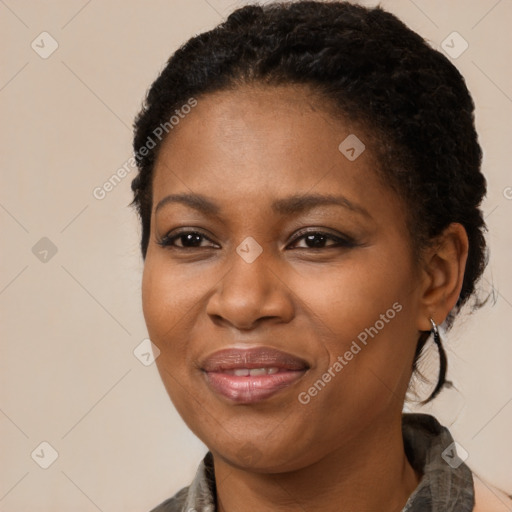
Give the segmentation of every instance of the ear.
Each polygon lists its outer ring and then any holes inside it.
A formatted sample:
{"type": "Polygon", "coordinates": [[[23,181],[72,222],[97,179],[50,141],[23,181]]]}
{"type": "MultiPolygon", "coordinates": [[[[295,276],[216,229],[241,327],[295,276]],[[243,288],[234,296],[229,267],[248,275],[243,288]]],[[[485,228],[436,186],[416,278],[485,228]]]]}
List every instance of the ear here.
{"type": "Polygon", "coordinates": [[[418,324],[418,331],[431,331],[430,317],[438,324],[441,324],[446,318],[457,302],[462,287],[469,246],[467,234],[464,227],[458,223],[451,223],[434,242],[431,247],[426,249],[422,260],[423,266],[421,271],[422,279],[418,324]]]}

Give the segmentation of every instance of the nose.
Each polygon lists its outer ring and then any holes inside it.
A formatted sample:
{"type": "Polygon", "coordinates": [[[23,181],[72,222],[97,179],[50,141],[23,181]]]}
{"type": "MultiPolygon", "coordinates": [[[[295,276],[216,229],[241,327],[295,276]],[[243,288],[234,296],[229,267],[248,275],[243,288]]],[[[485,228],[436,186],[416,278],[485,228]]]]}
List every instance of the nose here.
{"type": "Polygon", "coordinates": [[[248,263],[235,253],[232,259],[232,265],[230,269],[218,283],[207,304],[206,312],[214,322],[228,324],[239,330],[251,330],[265,320],[277,323],[287,323],[294,317],[293,299],[293,293],[272,265],[268,258],[261,255],[252,263],[248,263]]]}

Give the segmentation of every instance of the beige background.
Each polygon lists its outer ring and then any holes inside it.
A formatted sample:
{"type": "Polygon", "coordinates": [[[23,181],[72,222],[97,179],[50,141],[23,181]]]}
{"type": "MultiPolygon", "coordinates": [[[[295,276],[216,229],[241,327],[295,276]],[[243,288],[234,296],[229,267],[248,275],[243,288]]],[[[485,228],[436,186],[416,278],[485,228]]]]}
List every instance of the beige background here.
{"type": "MultiPolygon", "coordinates": [[[[0,415],[1,443],[0,511],[146,511],[190,482],[206,448],[189,432],[171,405],[154,365],[144,366],[132,351],[147,337],[140,304],[141,259],[139,255],[139,228],[134,214],[127,206],[131,199],[130,184],[134,171],[100,201],[92,193],[131,157],[131,123],[145,92],[171,53],[190,36],[215,26],[238,3],[226,0],[56,1],[0,0],[2,66],[0,70],[1,160],[0,217],[2,245],[0,284],[1,332],[0,415]],[[45,60],[30,47],[33,40],[41,53],[52,48],[45,30],[58,42],[58,49],[45,60]],[[46,470],[38,465],[50,462],[51,449],[39,443],[47,441],[59,456],[46,470]],[[38,242],[46,236],[58,251],[53,255],[48,241],[38,242]]],[[[477,104],[477,124],[485,154],[485,170],[490,188],[484,207],[490,232],[491,259],[483,283],[483,290],[495,292],[496,303],[461,321],[447,337],[451,377],[459,391],[447,390],[431,408],[469,454],[468,464],[486,478],[512,494],[512,381],[511,362],[512,272],[510,268],[512,195],[511,150],[512,77],[510,67],[512,4],[509,0],[389,0],[381,3],[437,47],[455,30],[470,44],[454,62],[465,77],[477,104]]]]}

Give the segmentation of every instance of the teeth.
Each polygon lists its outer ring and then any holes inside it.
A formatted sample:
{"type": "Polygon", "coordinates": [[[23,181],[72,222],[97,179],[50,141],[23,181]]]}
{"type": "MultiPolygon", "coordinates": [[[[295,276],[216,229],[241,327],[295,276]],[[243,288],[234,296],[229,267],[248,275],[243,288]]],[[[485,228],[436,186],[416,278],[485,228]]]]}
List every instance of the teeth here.
{"type": "Polygon", "coordinates": [[[263,368],[258,368],[260,369],[251,369],[249,373],[250,373],[251,376],[257,376],[266,375],[267,373],[267,369],[263,368]]]}
{"type": "Polygon", "coordinates": [[[274,374],[279,372],[279,368],[275,367],[271,367],[267,368],[262,368],[248,369],[244,368],[229,370],[225,372],[237,376],[243,376],[241,377],[250,376],[256,376],[269,375],[274,374]]]}

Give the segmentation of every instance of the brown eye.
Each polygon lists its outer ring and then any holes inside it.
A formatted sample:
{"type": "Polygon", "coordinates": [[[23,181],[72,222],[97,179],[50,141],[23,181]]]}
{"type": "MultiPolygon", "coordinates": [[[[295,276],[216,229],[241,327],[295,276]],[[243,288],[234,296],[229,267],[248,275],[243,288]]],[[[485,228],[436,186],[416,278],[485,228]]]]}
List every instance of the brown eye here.
{"type": "Polygon", "coordinates": [[[292,244],[296,244],[296,242],[303,239],[307,247],[298,247],[298,249],[319,249],[339,247],[355,247],[355,242],[347,237],[340,237],[328,233],[317,231],[310,231],[300,234],[293,240],[292,244]],[[329,241],[334,242],[326,245],[329,241]]]}
{"type": "Polygon", "coordinates": [[[183,231],[173,235],[168,234],[158,241],[158,244],[162,247],[171,247],[179,249],[190,249],[201,248],[202,241],[207,240],[211,242],[205,235],[199,232],[195,231],[183,231]],[[178,244],[175,243],[178,241],[178,244]]]}

